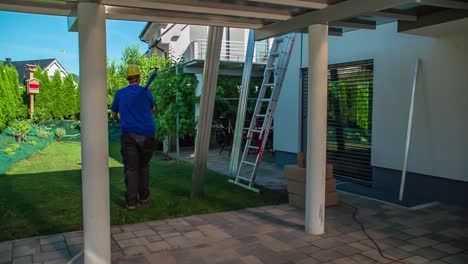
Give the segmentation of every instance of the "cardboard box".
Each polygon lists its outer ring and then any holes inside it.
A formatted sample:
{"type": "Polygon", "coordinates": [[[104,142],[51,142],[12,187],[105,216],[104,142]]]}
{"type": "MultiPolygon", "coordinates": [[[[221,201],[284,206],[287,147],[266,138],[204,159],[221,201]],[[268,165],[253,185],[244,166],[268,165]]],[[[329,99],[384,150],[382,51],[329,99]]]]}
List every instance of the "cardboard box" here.
{"type": "Polygon", "coordinates": [[[287,187],[288,193],[291,193],[304,196],[306,191],[306,187],[305,182],[301,182],[289,180],[288,181],[287,187]]]}
{"type": "Polygon", "coordinates": [[[338,192],[330,192],[332,193],[327,193],[325,199],[325,206],[329,206],[338,204],[339,202],[339,196],[338,192]]]}
{"type": "Polygon", "coordinates": [[[297,155],[297,165],[301,168],[305,168],[306,166],[306,154],[303,152],[299,152],[297,155]]]}
{"type": "Polygon", "coordinates": [[[305,186],[306,176],[306,169],[304,168],[300,168],[299,166],[295,165],[286,165],[284,168],[284,174],[285,178],[289,181],[290,180],[298,182],[302,182],[305,186]]]}
{"type": "Polygon", "coordinates": [[[326,193],[335,192],[336,192],[336,179],[334,178],[327,178],[326,181],[326,193]]]}

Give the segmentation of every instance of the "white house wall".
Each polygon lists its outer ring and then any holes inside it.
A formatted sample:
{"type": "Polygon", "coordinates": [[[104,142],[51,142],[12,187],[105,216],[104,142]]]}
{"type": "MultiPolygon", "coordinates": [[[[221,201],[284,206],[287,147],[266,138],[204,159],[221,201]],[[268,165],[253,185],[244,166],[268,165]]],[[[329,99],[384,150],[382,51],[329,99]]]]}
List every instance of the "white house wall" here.
{"type": "MultiPolygon", "coordinates": [[[[292,153],[296,153],[300,151],[300,115],[301,107],[300,103],[301,89],[301,71],[300,66],[301,42],[300,44],[301,38],[300,34],[296,34],[296,39],[291,56],[289,65],[287,69],[281,92],[274,117],[274,131],[273,136],[274,148],[276,151],[280,151],[292,153]]],[[[303,50],[307,50],[306,46],[303,50]]]]}
{"type": "MultiPolygon", "coordinates": [[[[468,140],[466,134],[468,127],[466,120],[468,91],[468,49],[468,31],[461,31],[451,35],[435,38],[397,33],[396,24],[380,25],[376,31],[361,30],[348,33],[341,37],[330,37],[329,45],[329,64],[369,59],[374,59],[374,88],[373,107],[372,166],[398,170],[402,170],[404,148],[408,118],[410,95],[415,61],[419,57],[422,61],[416,94],[413,127],[408,164],[408,171],[410,172],[457,180],[468,181],[468,140]]],[[[300,112],[298,105],[300,105],[299,58],[300,48],[296,45],[287,75],[275,118],[275,149],[288,152],[297,152],[299,148],[300,128],[299,124],[300,112]]],[[[307,38],[303,38],[303,65],[307,67],[307,38]]]]}
{"type": "Polygon", "coordinates": [[[46,70],[49,77],[50,75],[51,79],[54,75],[56,71],[59,71],[61,79],[63,79],[65,78],[67,74],[65,70],[56,63],[54,61],[46,70]]]}

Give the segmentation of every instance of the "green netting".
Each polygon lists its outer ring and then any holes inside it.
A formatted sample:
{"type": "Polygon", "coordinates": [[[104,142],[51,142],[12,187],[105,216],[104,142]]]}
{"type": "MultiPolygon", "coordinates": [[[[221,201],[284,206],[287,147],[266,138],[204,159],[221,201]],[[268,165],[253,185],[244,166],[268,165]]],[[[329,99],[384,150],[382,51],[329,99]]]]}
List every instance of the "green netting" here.
{"type": "MultiPolygon", "coordinates": [[[[81,142],[80,125],[80,121],[53,120],[45,122],[31,130],[27,135],[27,139],[21,143],[18,144],[11,130],[5,129],[0,135],[0,174],[4,173],[15,163],[30,156],[49,145],[52,140],[81,142]],[[44,129],[51,133],[47,138],[40,138],[36,135],[40,129],[44,129]],[[56,130],[59,128],[63,128],[66,132],[63,137],[56,137],[56,130]]],[[[121,133],[119,125],[113,122],[109,122],[108,126],[109,130],[109,142],[119,142],[121,133]]]]}
{"type": "Polygon", "coordinates": [[[27,138],[23,142],[19,143],[15,139],[11,130],[5,129],[0,135],[0,174],[4,173],[15,163],[32,155],[36,152],[48,146],[50,142],[54,139],[54,134],[51,128],[48,130],[52,132],[48,137],[44,138],[39,138],[37,135],[39,128],[37,127],[31,131],[27,134],[27,138]]]}

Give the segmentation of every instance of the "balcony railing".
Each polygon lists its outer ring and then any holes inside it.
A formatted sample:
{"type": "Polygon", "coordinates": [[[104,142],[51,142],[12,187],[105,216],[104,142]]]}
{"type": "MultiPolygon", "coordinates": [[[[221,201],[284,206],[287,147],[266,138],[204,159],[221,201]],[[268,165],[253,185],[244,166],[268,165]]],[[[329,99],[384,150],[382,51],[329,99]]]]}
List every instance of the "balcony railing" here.
{"type": "MultiPolygon", "coordinates": [[[[246,47],[243,41],[224,41],[222,42],[220,60],[225,61],[244,62],[245,60],[246,47]]],[[[196,40],[191,42],[184,55],[184,60],[189,61],[195,59],[205,59],[206,52],[207,48],[207,40],[196,40]]],[[[268,42],[264,41],[255,43],[255,48],[253,62],[256,63],[266,63],[268,58],[269,50],[268,42]]]]}

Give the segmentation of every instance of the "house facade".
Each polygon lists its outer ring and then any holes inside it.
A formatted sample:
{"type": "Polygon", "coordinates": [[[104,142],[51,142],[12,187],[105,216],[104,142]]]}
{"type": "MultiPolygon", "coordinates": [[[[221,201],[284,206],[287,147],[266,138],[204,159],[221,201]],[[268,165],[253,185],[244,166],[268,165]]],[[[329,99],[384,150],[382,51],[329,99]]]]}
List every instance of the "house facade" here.
{"type": "MultiPolygon", "coordinates": [[[[347,33],[340,37],[329,36],[329,72],[327,161],[335,164],[335,176],[346,181],[338,185],[339,189],[390,201],[397,200],[403,168],[412,90],[416,60],[421,59],[416,83],[411,135],[409,142],[405,194],[410,203],[441,201],[468,205],[468,141],[465,135],[468,127],[465,116],[468,106],[465,101],[468,96],[468,49],[468,19],[463,19],[399,33],[397,23],[389,23],[378,26],[375,30],[358,30],[347,33]],[[365,105],[367,118],[365,135],[353,139],[356,133],[362,133],[363,127],[345,115],[354,115],[354,120],[359,119],[359,112],[350,105],[344,105],[350,98],[357,103],[354,108],[365,105]],[[344,139],[340,148],[335,117],[331,116],[336,111],[337,101],[333,93],[337,82],[341,89],[339,103],[341,107],[341,134],[344,139]],[[333,77],[333,69],[338,69],[338,78],[333,77]]],[[[306,150],[307,118],[307,90],[308,44],[306,35],[297,34],[294,48],[275,116],[274,148],[278,164],[296,163],[296,153],[306,150]]]]}
{"type": "Polygon", "coordinates": [[[29,73],[26,68],[27,64],[39,66],[42,69],[47,72],[47,75],[51,78],[54,76],[55,72],[59,72],[61,79],[63,79],[69,74],[66,70],[58,61],[58,60],[53,58],[49,59],[30,60],[24,61],[12,61],[11,58],[7,58],[5,62],[6,64],[11,65],[15,67],[18,73],[20,85],[22,85],[25,80],[29,79],[29,73]]]}
{"type": "MultiPolygon", "coordinates": [[[[329,136],[327,144],[327,160],[335,166],[335,176],[342,180],[339,189],[394,202],[398,197],[404,160],[414,68],[417,58],[421,60],[414,101],[414,113],[407,162],[406,196],[408,204],[418,204],[435,200],[467,204],[468,199],[465,191],[468,187],[468,142],[463,135],[468,126],[462,119],[468,105],[461,101],[468,97],[466,86],[468,76],[462,73],[468,68],[468,52],[462,48],[468,46],[468,32],[460,33],[460,28],[468,28],[468,21],[464,19],[400,33],[396,22],[383,23],[374,30],[354,30],[339,36],[329,36],[329,57],[330,71],[328,104],[330,113],[328,123],[329,136]],[[340,89],[339,96],[332,93],[340,89]]],[[[275,159],[279,165],[295,164],[297,153],[306,151],[308,35],[298,32],[275,115],[274,140],[275,159]]],[[[149,23],[139,38],[148,43],[150,53],[166,54],[175,60],[183,62],[185,71],[195,73],[200,82],[197,93],[201,93],[203,61],[206,48],[207,26],[149,23]]],[[[240,75],[245,54],[248,29],[224,29],[220,74],[240,75]],[[235,70],[227,68],[228,62],[237,64],[235,70]]],[[[257,44],[253,62],[263,63],[271,41],[257,44]]],[[[263,68],[258,67],[256,74],[261,76],[263,68]]]]}

